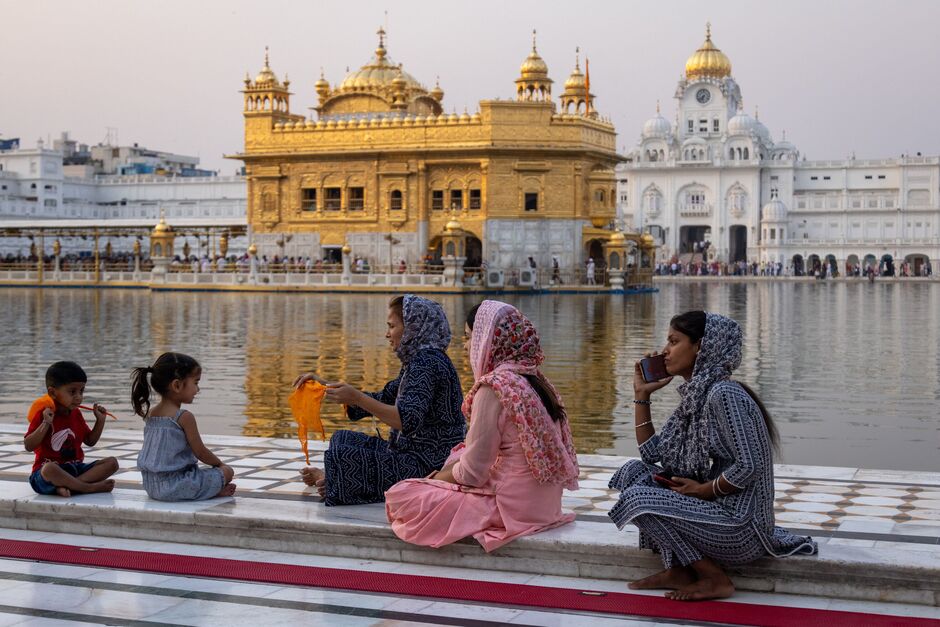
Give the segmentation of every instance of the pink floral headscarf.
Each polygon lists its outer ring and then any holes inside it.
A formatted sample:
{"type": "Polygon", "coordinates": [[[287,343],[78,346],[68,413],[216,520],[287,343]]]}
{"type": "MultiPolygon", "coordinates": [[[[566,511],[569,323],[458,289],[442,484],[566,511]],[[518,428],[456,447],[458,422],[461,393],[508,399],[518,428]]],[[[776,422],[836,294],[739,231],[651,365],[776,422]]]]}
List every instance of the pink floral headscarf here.
{"type": "Polygon", "coordinates": [[[464,415],[470,417],[473,398],[481,385],[490,386],[497,395],[504,411],[517,427],[524,454],[534,477],[541,483],[564,484],[567,489],[575,490],[578,486],[579,467],[567,418],[554,422],[535,391],[523,375],[536,375],[555,395],[561,405],[561,398],[539,369],[544,357],[540,345],[538,333],[533,324],[513,306],[497,301],[486,300],[480,306],[475,318],[471,340],[470,360],[475,382],[463,405],[464,415]]]}

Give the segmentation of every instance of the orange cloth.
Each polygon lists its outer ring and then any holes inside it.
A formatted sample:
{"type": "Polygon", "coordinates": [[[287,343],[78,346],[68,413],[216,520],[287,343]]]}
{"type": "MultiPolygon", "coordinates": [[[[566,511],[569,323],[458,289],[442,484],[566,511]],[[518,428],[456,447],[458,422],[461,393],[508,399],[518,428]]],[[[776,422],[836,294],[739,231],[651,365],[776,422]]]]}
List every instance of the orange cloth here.
{"type": "MultiPolygon", "coordinates": [[[[47,408],[55,410],[55,401],[47,394],[36,399],[31,405],[27,415],[27,421],[30,421],[35,414],[47,408]]],[[[80,405],[78,409],[89,411],[93,411],[93,408],[88,406],[80,405]]],[[[116,416],[110,412],[106,412],[106,415],[116,420],[116,416]]]]}
{"type": "Polygon", "coordinates": [[[309,465],[308,441],[308,431],[312,429],[319,431],[321,439],[325,439],[325,431],[321,419],[321,405],[326,392],[326,387],[317,381],[308,380],[300,387],[293,391],[289,398],[289,402],[295,420],[298,424],[298,437],[308,465],[309,465]]]}

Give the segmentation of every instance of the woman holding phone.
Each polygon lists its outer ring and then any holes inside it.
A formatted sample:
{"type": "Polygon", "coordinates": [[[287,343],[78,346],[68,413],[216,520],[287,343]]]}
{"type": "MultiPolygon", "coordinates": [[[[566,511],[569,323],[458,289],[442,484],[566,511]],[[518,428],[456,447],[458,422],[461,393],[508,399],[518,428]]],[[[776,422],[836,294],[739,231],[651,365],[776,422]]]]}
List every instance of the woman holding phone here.
{"type": "Polygon", "coordinates": [[[742,332],[736,321],[718,314],[692,311],[673,317],[663,352],[666,378],[649,381],[643,375],[655,371],[651,363],[636,362],[634,370],[636,437],[642,459],[630,461],[614,474],[609,486],[622,492],[619,500],[609,514],[619,529],[631,522],[640,529],[640,547],[660,552],[665,570],[630,584],[631,589],[668,589],[667,598],[688,601],[729,597],[735,589],[722,567],[746,564],[766,555],[782,557],[797,553],[816,554],[817,546],[811,537],[797,536],[774,524],[773,452],[779,438],[769,414],[756,394],[744,384],[731,380],[731,373],[741,364],[742,332]],[[651,398],[654,392],[669,384],[675,375],[686,381],[679,389],[681,402],[657,435],[651,421],[651,398]]]}

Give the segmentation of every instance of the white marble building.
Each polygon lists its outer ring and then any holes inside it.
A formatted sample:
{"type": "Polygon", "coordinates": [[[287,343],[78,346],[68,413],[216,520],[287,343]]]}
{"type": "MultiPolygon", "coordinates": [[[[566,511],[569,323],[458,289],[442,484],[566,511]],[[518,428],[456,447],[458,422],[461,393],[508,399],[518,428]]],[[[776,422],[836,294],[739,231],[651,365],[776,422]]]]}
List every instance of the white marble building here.
{"type": "MultiPolygon", "coordinates": [[[[245,227],[247,197],[245,181],[242,176],[191,176],[144,174],[131,175],[97,174],[89,165],[68,165],[64,163],[67,151],[47,148],[41,140],[35,147],[0,151],[0,228],[5,221],[44,220],[88,220],[90,226],[113,219],[136,219],[143,225],[154,225],[163,211],[170,225],[178,218],[198,218],[245,227]]],[[[148,156],[148,163],[169,174],[178,174],[180,165],[196,166],[199,159],[172,155],[172,159],[164,164],[148,156]]],[[[0,254],[25,254],[30,244],[24,239],[1,238],[0,254]]],[[[62,241],[64,252],[84,252],[91,245],[86,241],[73,238],[62,241]]],[[[125,150],[115,147],[113,155],[123,154],[135,160],[134,153],[142,150],[151,155],[169,155],[135,147],[125,150]]],[[[118,238],[112,242],[116,251],[130,249],[131,239],[118,238]]],[[[233,239],[230,249],[234,255],[243,251],[247,244],[233,239]]],[[[128,165],[126,160],[107,164],[109,169],[119,171],[128,165]]],[[[196,238],[189,238],[193,250],[199,250],[196,238]]],[[[188,241],[181,237],[180,247],[188,241]]]]}
{"type": "Polygon", "coordinates": [[[785,135],[775,142],[768,128],[759,120],[756,107],[753,116],[744,111],[741,89],[731,74],[731,62],[712,42],[709,27],[704,44],[689,58],[675,93],[677,109],[672,124],[658,111],[644,124],[639,141],[626,162],[618,166],[618,216],[625,224],[652,233],[660,244],[658,259],[693,259],[694,242],[710,241],[709,258],[724,261],[778,261],[800,273],[828,263],[841,274],[849,266],[878,264],[885,272],[907,260],[915,273],[940,259],[940,157],[904,156],[894,159],[807,161],[785,135]]]}

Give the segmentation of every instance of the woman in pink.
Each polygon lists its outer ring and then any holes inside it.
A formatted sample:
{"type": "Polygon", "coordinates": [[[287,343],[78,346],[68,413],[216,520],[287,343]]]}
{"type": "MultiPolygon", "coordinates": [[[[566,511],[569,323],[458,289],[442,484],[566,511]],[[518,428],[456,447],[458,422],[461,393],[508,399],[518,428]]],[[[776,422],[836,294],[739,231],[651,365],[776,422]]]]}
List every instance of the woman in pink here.
{"type": "Polygon", "coordinates": [[[570,522],[575,516],[561,510],[562,489],[576,490],[579,469],[566,414],[556,390],[538,369],[544,358],[535,326],[514,307],[502,302],[486,300],[468,313],[465,336],[475,383],[464,402],[463,413],[471,418],[466,442],[455,446],[443,469],[425,479],[409,479],[398,483],[386,492],[386,511],[394,532],[406,542],[438,548],[472,535],[488,553],[521,536],[529,535],[570,522]]]}

